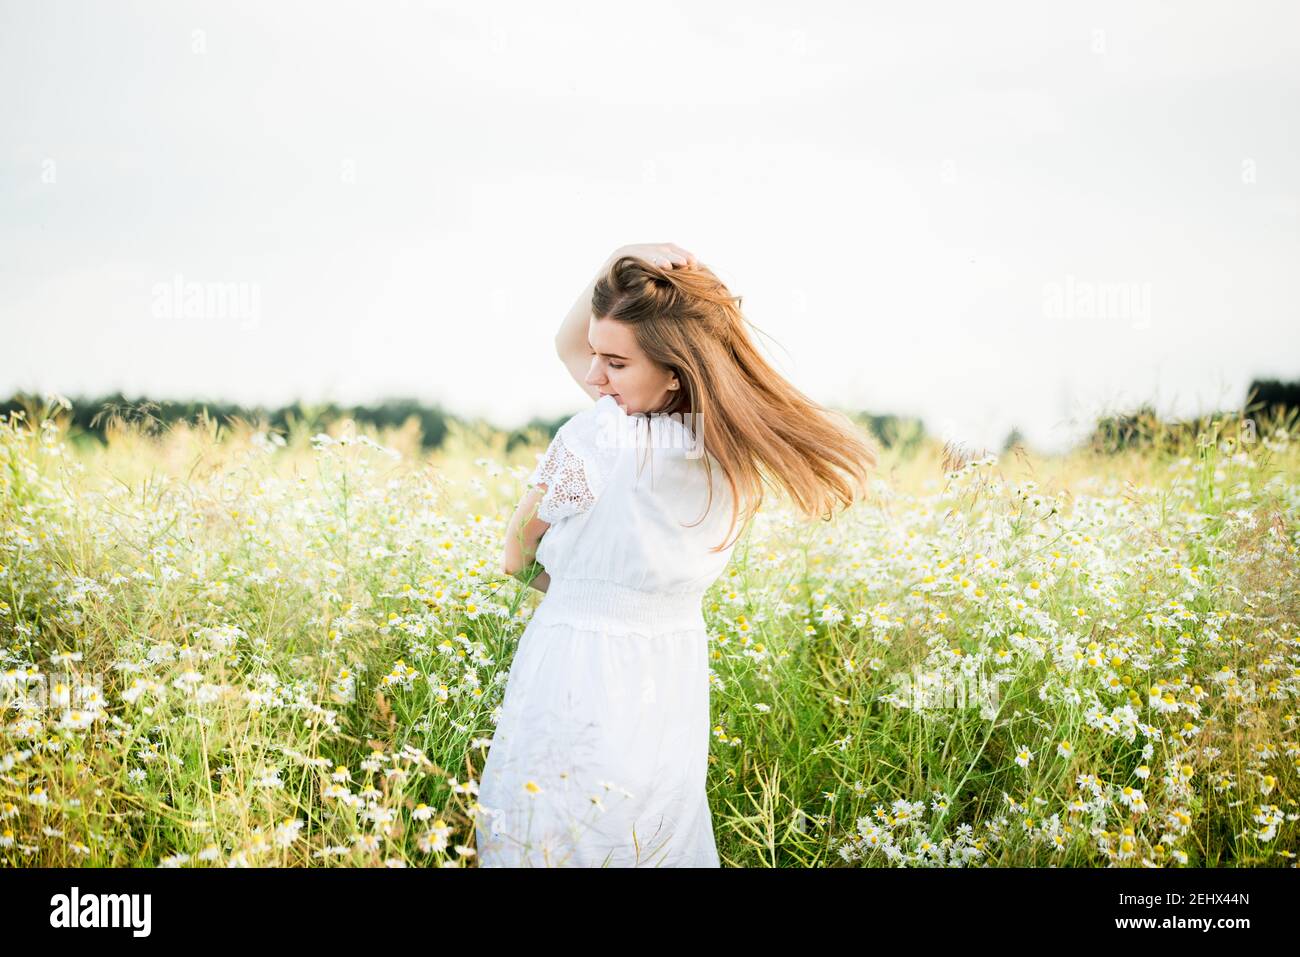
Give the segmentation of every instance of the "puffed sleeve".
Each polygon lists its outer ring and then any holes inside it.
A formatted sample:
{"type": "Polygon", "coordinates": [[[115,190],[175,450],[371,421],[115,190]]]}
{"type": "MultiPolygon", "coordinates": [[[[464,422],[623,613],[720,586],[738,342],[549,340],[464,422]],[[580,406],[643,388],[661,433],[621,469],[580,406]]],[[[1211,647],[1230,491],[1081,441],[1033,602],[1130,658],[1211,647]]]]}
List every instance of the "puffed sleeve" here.
{"type": "Polygon", "coordinates": [[[601,496],[616,453],[609,443],[598,441],[599,428],[603,416],[609,416],[611,404],[602,403],[574,416],[561,426],[527,481],[530,486],[546,485],[546,492],[537,508],[537,518],[552,525],[561,519],[587,511],[601,496]]]}
{"type": "Polygon", "coordinates": [[[605,486],[617,452],[608,442],[597,441],[602,417],[611,414],[612,399],[609,404],[602,403],[571,418],[560,428],[528,480],[530,487],[544,485],[546,490],[538,509],[538,517],[551,525],[563,518],[589,510],[600,496],[605,486]]]}

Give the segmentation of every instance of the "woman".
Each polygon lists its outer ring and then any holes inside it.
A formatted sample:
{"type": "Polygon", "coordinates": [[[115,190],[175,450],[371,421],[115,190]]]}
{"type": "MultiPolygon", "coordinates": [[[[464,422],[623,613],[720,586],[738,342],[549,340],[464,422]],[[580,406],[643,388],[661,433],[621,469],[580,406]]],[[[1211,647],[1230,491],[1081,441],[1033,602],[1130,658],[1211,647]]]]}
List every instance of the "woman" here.
{"type": "Polygon", "coordinates": [[[547,593],[519,640],[479,787],[476,826],[480,866],[719,866],[706,790],[710,734],[708,640],[701,608],[703,595],[723,571],[737,538],[759,506],[764,483],[783,489],[807,516],[828,516],[836,504],[847,507],[863,495],[876,458],[871,445],[848,420],[812,402],[771,369],[752,344],[736,297],[690,253],[671,243],[623,247],[612,255],[579,298],[555,337],[558,355],[595,404],[567,421],[553,438],[508,526],[502,569],[547,593]]]}

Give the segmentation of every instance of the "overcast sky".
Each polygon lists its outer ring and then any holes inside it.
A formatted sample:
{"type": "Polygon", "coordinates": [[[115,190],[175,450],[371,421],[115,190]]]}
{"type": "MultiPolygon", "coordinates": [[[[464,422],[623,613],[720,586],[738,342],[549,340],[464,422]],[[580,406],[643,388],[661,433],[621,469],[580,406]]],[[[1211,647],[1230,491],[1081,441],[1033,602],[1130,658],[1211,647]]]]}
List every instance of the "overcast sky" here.
{"type": "Polygon", "coordinates": [[[814,399],[833,405],[919,416],[943,436],[996,448],[1014,425],[1042,448],[1061,447],[1100,410],[1149,402],[1174,415],[1239,404],[1251,377],[1300,378],[1300,7],[1293,3],[708,3],[90,2],[0,0],[0,395],[19,389],[279,403],[411,396],[507,424],[577,411],[587,401],[554,356],[551,338],[573,300],[609,252],[628,242],[673,241],[693,251],[737,293],[777,368],[814,399]],[[224,307],[216,296],[228,287],[241,295],[224,307]]]}

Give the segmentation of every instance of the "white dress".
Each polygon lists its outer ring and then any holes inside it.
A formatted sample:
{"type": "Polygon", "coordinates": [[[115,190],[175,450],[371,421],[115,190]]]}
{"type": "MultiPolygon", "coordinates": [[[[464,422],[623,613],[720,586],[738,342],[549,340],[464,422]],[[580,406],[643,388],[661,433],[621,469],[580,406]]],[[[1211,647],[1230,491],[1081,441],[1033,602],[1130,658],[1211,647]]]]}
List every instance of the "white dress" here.
{"type": "Polygon", "coordinates": [[[538,545],[537,559],[551,576],[547,591],[518,642],[480,782],[475,820],[479,866],[618,866],[718,867],[719,863],[706,791],[710,729],[707,635],[702,610],[703,594],[724,570],[735,543],[716,553],[708,551],[727,537],[732,497],[716,459],[712,460],[713,500],[708,516],[694,528],[681,527],[700,518],[709,496],[704,454],[688,424],[668,416],[628,415],[611,397],[604,397],[563,424],[529,482],[547,486],[537,517],[551,524],[538,545]]]}

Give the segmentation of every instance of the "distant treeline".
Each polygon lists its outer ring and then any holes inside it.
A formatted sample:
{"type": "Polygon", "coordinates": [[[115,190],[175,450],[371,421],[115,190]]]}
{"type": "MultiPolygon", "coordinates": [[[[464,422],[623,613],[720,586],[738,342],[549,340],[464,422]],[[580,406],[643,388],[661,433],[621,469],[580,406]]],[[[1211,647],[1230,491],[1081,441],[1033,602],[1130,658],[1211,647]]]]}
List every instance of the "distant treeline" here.
{"type": "MultiPolygon", "coordinates": [[[[419,425],[423,449],[440,449],[453,423],[475,430],[497,431],[506,434],[506,452],[529,442],[536,431],[552,437],[569,416],[533,418],[517,429],[501,429],[492,424],[455,415],[438,404],[429,405],[414,399],[391,399],[368,405],[342,406],[332,403],[313,404],[301,402],[273,409],[230,402],[128,399],[119,392],[99,397],[67,397],[73,408],[68,412],[71,434],[92,437],[102,442],[113,421],[132,424],[149,433],[158,433],[179,422],[197,423],[205,412],[210,419],[227,427],[237,419],[252,424],[265,423],[268,428],[287,436],[293,428],[306,428],[313,432],[324,430],[327,424],[346,417],[378,429],[403,427],[412,417],[419,425]]],[[[856,413],[849,416],[876,437],[885,448],[896,446],[907,452],[919,445],[926,432],[920,419],[910,417],[856,413]]],[[[0,405],[0,419],[13,411],[42,407],[41,396],[18,393],[0,405]]]]}
{"type": "MultiPolygon", "coordinates": [[[[422,445],[426,450],[441,447],[453,422],[468,426],[476,423],[448,412],[439,405],[428,405],[413,399],[391,399],[368,405],[342,406],[332,403],[312,404],[301,402],[272,409],[262,406],[247,406],[231,402],[128,399],[120,393],[98,397],[67,397],[73,406],[69,412],[71,433],[90,436],[104,442],[107,430],[114,421],[134,425],[147,433],[159,433],[178,423],[197,423],[205,412],[210,419],[227,427],[238,419],[254,425],[263,423],[271,430],[287,436],[293,428],[323,431],[327,424],[345,418],[379,429],[404,427],[411,418],[419,424],[422,445]]],[[[507,431],[509,448],[528,441],[528,432],[535,428],[552,435],[564,420],[534,418],[519,429],[507,431]]],[[[32,405],[41,406],[40,398],[19,393],[0,405],[0,417],[32,405]]]]}
{"type": "Polygon", "coordinates": [[[1300,380],[1286,382],[1274,379],[1260,379],[1251,381],[1247,391],[1247,398],[1241,408],[1202,415],[1198,421],[1162,421],[1148,404],[1132,411],[1099,419],[1085,443],[1095,451],[1110,454],[1129,448],[1158,448],[1170,452],[1185,448],[1197,439],[1204,422],[1221,419],[1231,423],[1224,437],[1240,438],[1243,442],[1254,442],[1262,421],[1291,423],[1300,413],[1300,380]]]}
{"type": "MultiPolygon", "coordinates": [[[[534,417],[518,429],[501,430],[486,422],[459,417],[437,404],[429,405],[414,399],[390,399],[369,405],[341,406],[333,403],[313,404],[299,402],[273,409],[227,402],[128,399],[120,393],[97,397],[70,397],[70,432],[103,440],[113,420],[134,424],[149,432],[160,432],[179,422],[197,423],[205,412],[209,419],[227,427],[238,419],[251,424],[264,423],[271,429],[286,435],[296,427],[322,432],[327,424],[345,417],[377,429],[402,428],[413,418],[418,424],[424,449],[440,449],[453,423],[473,429],[488,429],[506,433],[506,451],[529,442],[532,432],[552,436],[568,416],[548,419],[534,417]]],[[[1099,420],[1085,443],[1098,451],[1111,453],[1130,447],[1175,441],[1180,432],[1195,428],[1194,424],[1161,422],[1149,406],[1099,420]]],[[[854,412],[849,416],[875,437],[882,447],[908,455],[920,446],[927,434],[922,421],[914,417],[854,412]]],[[[1254,380],[1248,389],[1247,416],[1265,409],[1282,414],[1300,409],[1300,381],[1254,380]]],[[[41,396],[18,393],[0,405],[0,419],[15,411],[42,407],[41,396]]],[[[1000,451],[1005,452],[1022,439],[1018,428],[1009,434],[1000,451]]]]}
{"type": "MultiPolygon", "coordinates": [[[[440,449],[453,423],[472,429],[487,429],[505,433],[507,452],[530,441],[530,434],[539,432],[552,437],[569,415],[549,419],[534,417],[517,429],[500,429],[492,424],[455,415],[438,404],[429,405],[414,399],[391,399],[368,405],[341,406],[334,403],[312,404],[301,402],[272,409],[229,402],[128,399],[119,392],[99,397],[67,397],[73,408],[64,414],[70,417],[70,432],[104,441],[108,429],[114,421],[135,425],[147,433],[159,433],[180,422],[197,423],[204,413],[213,421],[228,426],[238,419],[251,424],[264,423],[269,429],[288,435],[294,427],[320,432],[329,423],[346,418],[377,429],[400,428],[413,418],[419,425],[423,449],[440,449]]],[[[887,447],[897,445],[908,448],[918,445],[925,431],[919,419],[861,414],[851,416],[887,447]]],[[[12,412],[43,405],[40,396],[18,393],[0,405],[0,419],[12,412]]]]}

